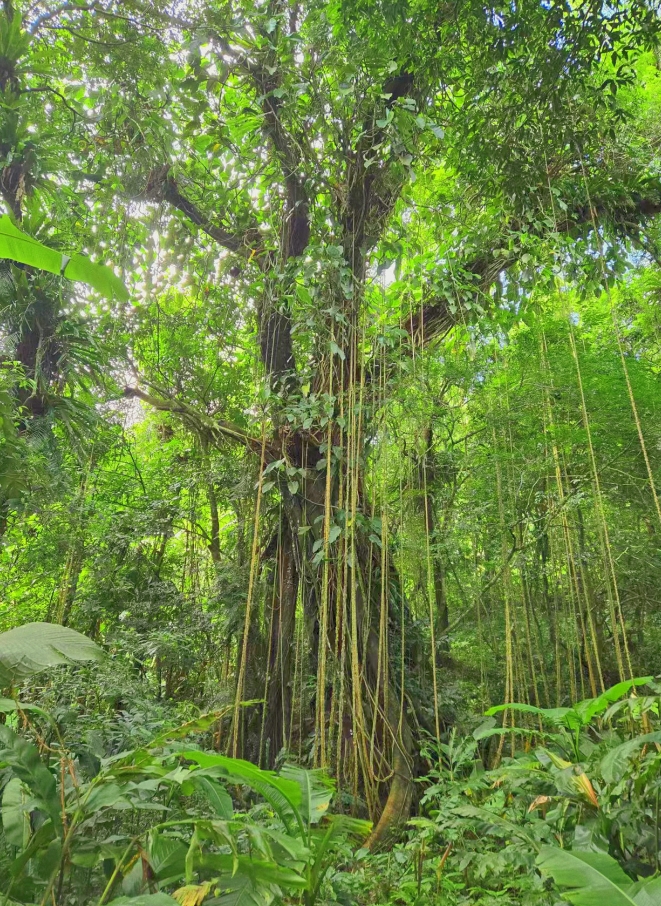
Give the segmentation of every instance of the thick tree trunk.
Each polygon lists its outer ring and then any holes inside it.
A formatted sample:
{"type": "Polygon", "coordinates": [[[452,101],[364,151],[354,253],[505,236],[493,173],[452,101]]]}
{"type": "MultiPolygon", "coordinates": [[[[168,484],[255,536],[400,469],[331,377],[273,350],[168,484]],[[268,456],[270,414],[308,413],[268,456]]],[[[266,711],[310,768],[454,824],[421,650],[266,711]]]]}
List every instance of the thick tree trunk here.
{"type": "MultiPolygon", "coordinates": [[[[279,668],[278,682],[271,681],[267,715],[268,739],[280,739],[280,721],[288,714],[292,643],[298,582],[302,584],[303,601],[312,627],[312,670],[316,672],[321,646],[325,644],[328,663],[325,688],[317,688],[318,705],[327,716],[334,689],[332,679],[344,665],[344,696],[342,713],[335,713],[333,738],[326,741],[331,750],[337,743],[337,725],[347,725],[357,732],[352,711],[355,682],[361,686],[357,691],[368,725],[375,728],[374,739],[375,775],[390,776],[390,787],[369,844],[376,847],[385,840],[395,823],[405,819],[409,812],[413,793],[413,737],[405,707],[401,709],[402,691],[399,687],[399,671],[393,671],[390,657],[385,677],[379,621],[381,615],[380,582],[369,582],[370,575],[384,563],[366,537],[356,537],[355,560],[345,564],[340,543],[330,548],[327,568],[314,556],[323,540],[326,485],[325,471],[310,474],[299,495],[290,496],[282,514],[288,525],[282,527],[278,561],[279,589],[274,597],[275,619],[272,632],[270,662],[279,668]],[[322,603],[326,601],[326,638],[321,638],[322,603]],[[347,583],[353,586],[353,601],[346,587],[342,596],[345,566],[347,583]],[[355,609],[355,633],[352,638],[350,609],[355,609]],[[365,597],[371,587],[371,600],[365,597]],[[355,654],[359,663],[351,663],[355,654]]],[[[398,586],[397,576],[386,583],[386,627],[395,626],[399,633],[400,617],[393,617],[390,589],[398,586]]],[[[337,483],[332,482],[330,504],[334,514],[340,509],[337,483]]],[[[392,554],[387,560],[392,572],[395,559],[392,554]]],[[[332,751],[332,764],[339,754],[332,751]]]]}

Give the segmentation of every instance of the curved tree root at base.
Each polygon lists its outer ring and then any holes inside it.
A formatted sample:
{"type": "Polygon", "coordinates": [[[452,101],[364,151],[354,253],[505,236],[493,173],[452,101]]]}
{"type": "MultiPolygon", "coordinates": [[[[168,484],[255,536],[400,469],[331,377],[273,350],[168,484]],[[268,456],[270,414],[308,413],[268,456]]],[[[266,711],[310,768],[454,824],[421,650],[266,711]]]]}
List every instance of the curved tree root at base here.
{"type": "MultiPolygon", "coordinates": [[[[401,743],[397,742],[395,746],[393,769],[393,778],[385,805],[378,822],[364,845],[368,850],[373,850],[385,842],[394,828],[408,817],[410,811],[413,794],[413,777],[408,755],[401,743]]],[[[410,750],[412,741],[409,729],[405,727],[402,732],[404,745],[410,750]]]]}

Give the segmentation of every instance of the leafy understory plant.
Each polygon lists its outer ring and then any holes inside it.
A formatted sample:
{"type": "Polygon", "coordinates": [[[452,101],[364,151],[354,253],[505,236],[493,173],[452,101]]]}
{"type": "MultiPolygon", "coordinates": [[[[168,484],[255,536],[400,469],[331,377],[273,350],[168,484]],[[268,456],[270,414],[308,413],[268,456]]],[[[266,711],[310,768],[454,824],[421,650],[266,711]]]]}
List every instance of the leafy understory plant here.
{"type": "Polygon", "coordinates": [[[226,713],[216,711],[162,734],[149,745],[105,760],[96,775],[85,779],[81,763],[67,750],[41,754],[35,745],[6,726],[0,726],[0,766],[9,778],[2,793],[2,821],[4,840],[12,856],[0,880],[5,894],[0,906],[94,901],[99,906],[161,906],[175,902],[185,906],[202,903],[208,895],[216,904],[265,906],[288,893],[312,906],[317,899],[336,841],[350,837],[361,838],[369,832],[370,823],[327,813],[334,790],[332,782],[320,772],[287,765],[278,773],[260,769],[246,761],[182,746],[182,741],[191,734],[205,732],[226,713]],[[258,814],[235,811],[230,790],[240,786],[254,792],[265,804],[258,814]],[[75,899],[76,891],[85,896],[95,889],[95,900],[75,899]]]}
{"type": "Polygon", "coordinates": [[[542,873],[550,876],[562,890],[562,898],[578,906],[661,906],[661,876],[635,882],[626,874],[616,860],[607,854],[600,852],[567,851],[554,846],[543,846],[536,862],[542,873]]]}
{"type": "MultiPolygon", "coordinates": [[[[569,707],[545,708],[518,702],[494,706],[485,712],[488,718],[500,713],[510,711],[534,715],[549,725],[558,729],[576,757],[580,757],[580,741],[581,731],[590,725],[594,719],[606,714],[612,705],[637,687],[646,685],[654,679],[651,675],[619,682],[596,697],[580,701],[569,707]]],[[[491,726],[485,726],[476,731],[476,738],[486,738],[491,735],[513,732],[510,728],[495,728],[491,726]]],[[[516,732],[523,732],[519,728],[516,732]]]]}

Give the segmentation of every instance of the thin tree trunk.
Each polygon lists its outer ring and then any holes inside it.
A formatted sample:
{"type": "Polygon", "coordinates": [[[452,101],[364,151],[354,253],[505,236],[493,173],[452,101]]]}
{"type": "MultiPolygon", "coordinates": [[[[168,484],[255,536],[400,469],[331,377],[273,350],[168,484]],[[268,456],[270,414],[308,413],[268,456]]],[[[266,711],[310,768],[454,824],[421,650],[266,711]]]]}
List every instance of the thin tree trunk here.
{"type": "Polygon", "coordinates": [[[291,528],[284,518],[281,522],[281,532],[276,554],[276,564],[270,616],[270,641],[268,653],[266,707],[264,727],[264,740],[267,746],[267,761],[272,767],[279,751],[287,745],[287,736],[290,724],[292,699],[291,674],[296,610],[299,582],[291,528]]]}

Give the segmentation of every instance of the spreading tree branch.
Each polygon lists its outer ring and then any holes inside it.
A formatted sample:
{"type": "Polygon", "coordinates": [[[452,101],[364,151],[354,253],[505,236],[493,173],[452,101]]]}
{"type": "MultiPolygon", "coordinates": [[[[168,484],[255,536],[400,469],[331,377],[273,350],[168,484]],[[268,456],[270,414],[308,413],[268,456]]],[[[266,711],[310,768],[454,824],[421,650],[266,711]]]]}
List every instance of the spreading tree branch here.
{"type": "MultiPolygon", "coordinates": [[[[565,212],[563,219],[554,224],[553,232],[570,236],[579,234],[583,228],[601,224],[609,225],[615,234],[625,238],[637,240],[643,223],[661,212],[661,187],[656,187],[656,191],[645,196],[635,193],[619,200],[617,205],[594,199],[591,205],[577,206],[573,211],[565,212]]],[[[500,276],[518,263],[525,247],[520,239],[522,232],[520,223],[512,222],[501,241],[488,251],[461,266],[462,282],[470,284],[465,292],[473,299],[484,299],[500,276]],[[510,247],[510,238],[515,239],[514,246],[507,255],[497,254],[501,247],[510,247]]],[[[403,325],[410,335],[414,345],[422,345],[443,337],[458,323],[465,318],[464,300],[458,292],[456,296],[433,297],[422,305],[403,325]]],[[[536,234],[542,238],[542,231],[536,234]]]]}
{"type": "Polygon", "coordinates": [[[237,232],[212,224],[196,205],[182,194],[175,179],[171,174],[169,164],[151,171],[145,190],[145,197],[154,201],[166,201],[182,213],[212,239],[231,252],[250,258],[261,256],[264,250],[261,235],[256,225],[243,232],[237,232]]]}

